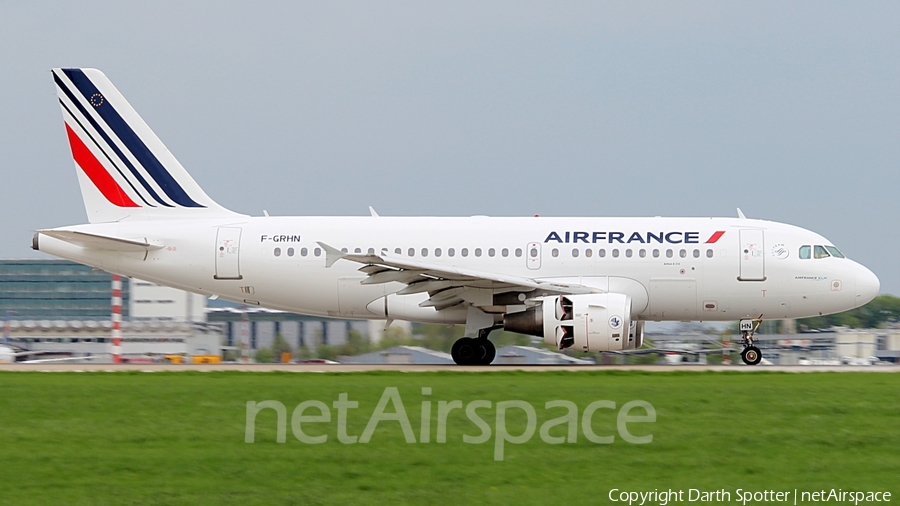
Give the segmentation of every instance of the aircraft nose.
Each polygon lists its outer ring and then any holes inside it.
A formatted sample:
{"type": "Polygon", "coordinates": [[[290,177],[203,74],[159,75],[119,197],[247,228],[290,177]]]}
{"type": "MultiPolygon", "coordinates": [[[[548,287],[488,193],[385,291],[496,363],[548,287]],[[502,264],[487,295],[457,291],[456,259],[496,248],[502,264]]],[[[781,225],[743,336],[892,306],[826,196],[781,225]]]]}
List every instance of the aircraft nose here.
{"type": "Polygon", "coordinates": [[[876,275],[870,270],[862,265],[858,265],[856,277],[856,288],[857,304],[860,306],[866,304],[877,296],[880,290],[880,282],[876,275]]]}

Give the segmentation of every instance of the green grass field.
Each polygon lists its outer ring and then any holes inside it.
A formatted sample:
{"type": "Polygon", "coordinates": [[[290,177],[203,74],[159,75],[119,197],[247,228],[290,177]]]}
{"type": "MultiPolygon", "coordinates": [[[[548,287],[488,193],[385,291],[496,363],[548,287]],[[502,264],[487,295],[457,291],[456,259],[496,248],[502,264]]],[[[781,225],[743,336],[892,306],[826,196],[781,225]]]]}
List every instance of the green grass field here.
{"type": "MultiPolygon", "coordinates": [[[[609,489],[648,491],[653,489],[806,490],[832,489],[892,491],[894,503],[900,496],[900,375],[855,373],[643,373],[639,372],[359,373],[36,373],[0,372],[0,504],[579,504],[608,502],[609,489]],[[476,436],[482,431],[458,408],[447,417],[446,443],[436,443],[437,401],[492,401],[478,413],[494,431],[496,402],[523,399],[535,407],[538,426],[565,413],[564,408],[544,409],[546,401],[567,400],[578,406],[578,434],[576,443],[546,444],[537,433],[525,445],[505,444],[503,461],[494,460],[495,438],[483,444],[464,444],[463,435],[476,436]],[[326,444],[302,444],[291,432],[291,412],[301,401],[320,400],[330,407],[342,392],[360,407],[348,411],[347,434],[361,436],[386,387],[397,387],[416,437],[420,438],[421,401],[431,400],[430,443],[407,443],[399,422],[381,422],[368,443],[342,444],[337,439],[337,409],[331,409],[331,423],[303,424],[307,435],[328,435],[326,444]],[[650,444],[628,444],[617,434],[616,411],[601,408],[593,416],[592,430],[599,435],[615,435],[613,444],[592,444],[582,434],[581,413],[596,400],[613,400],[618,408],[632,400],[646,400],[656,409],[657,422],[628,425],[635,435],[653,435],[650,444]],[[269,408],[257,414],[254,444],[244,443],[247,401],[279,400],[287,409],[287,442],[276,443],[276,412],[269,408]],[[422,387],[431,387],[432,395],[423,397],[422,387]]],[[[505,426],[511,435],[523,434],[526,418],[522,410],[508,410],[505,426]]],[[[566,424],[550,430],[553,436],[566,435],[566,424]]]]}

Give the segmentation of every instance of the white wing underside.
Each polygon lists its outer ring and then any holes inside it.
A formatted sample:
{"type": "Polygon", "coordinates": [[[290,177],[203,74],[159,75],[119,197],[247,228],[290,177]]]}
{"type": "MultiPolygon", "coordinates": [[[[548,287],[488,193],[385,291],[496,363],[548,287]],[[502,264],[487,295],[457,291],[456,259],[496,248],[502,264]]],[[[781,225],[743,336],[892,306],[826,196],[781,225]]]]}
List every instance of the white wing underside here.
{"type": "Polygon", "coordinates": [[[317,243],[326,251],[326,266],[330,267],[339,260],[353,261],[364,265],[358,270],[368,275],[360,284],[368,285],[398,282],[408,286],[395,293],[400,296],[427,292],[430,297],[418,305],[422,307],[433,307],[438,310],[455,306],[464,302],[469,302],[477,306],[491,306],[493,294],[512,292],[547,294],[575,294],[598,293],[597,289],[582,285],[539,280],[525,277],[468,269],[393,255],[383,252],[379,255],[346,253],[321,242],[317,243]]]}

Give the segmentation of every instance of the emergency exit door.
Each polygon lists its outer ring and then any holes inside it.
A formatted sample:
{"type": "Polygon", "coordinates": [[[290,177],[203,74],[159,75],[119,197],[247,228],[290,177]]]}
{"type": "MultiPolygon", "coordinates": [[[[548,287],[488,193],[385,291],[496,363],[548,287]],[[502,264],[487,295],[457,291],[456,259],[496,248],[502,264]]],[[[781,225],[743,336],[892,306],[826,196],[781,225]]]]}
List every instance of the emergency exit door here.
{"type": "Polygon", "coordinates": [[[241,279],[239,258],[240,254],[240,246],[241,228],[237,227],[219,227],[217,233],[215,260],[215,279],[241,279]]]}
{"type": "Polygon", "coordinates": [[[740,231],[740,274],[738,279],[741,281],[765,281],[764,245],[764,231],[760,229],[746,229],[740,231]]]}

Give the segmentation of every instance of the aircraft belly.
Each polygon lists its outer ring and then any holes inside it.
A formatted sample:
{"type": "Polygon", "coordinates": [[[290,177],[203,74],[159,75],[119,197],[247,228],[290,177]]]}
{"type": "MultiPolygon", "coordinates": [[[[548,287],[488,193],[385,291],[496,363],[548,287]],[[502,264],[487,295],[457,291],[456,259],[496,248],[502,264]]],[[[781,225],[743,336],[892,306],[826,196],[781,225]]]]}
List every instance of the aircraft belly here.
{"type": "Polygon", "coordinates": [[[371,318],[377,316],[366,308],[372,301],[384,297],[386,284],[362,285],[361,281],[366,278],[362,276],[353,276],[351,277],[341,277],[337,279],[339,307],[339,315],[345,317],[356,317],[371,318]]]}
{"type": "Polygon", "coordinates": [[[697,281],[692,278],[655,278],[650,281],[649,301],[650,305],[650,318],[656,320],[672,320],[689,321],[697,318],[697,281]]]}

